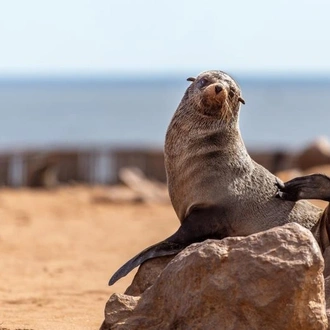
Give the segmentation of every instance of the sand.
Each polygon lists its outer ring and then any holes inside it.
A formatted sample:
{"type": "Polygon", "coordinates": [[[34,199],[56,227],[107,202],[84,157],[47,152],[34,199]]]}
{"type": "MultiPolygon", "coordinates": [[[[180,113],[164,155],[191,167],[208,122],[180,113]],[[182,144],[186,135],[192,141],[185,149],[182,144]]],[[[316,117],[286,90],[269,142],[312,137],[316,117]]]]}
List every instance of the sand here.
{"type": "Polygon", "coordinates": [[[96,203],[94,197],[106,192],[106,188],[77,186],[59,188],[53,191],[35,191],[27,189],[0,189],[0,329],[32,329],[36,330],[69,329],[98,329],[103,320],[105,303],[113,292],[123,292],[131,281],[134,273],[121,280],[112,287],[108,287],[107,283],[111,274],[128,259],[144,248],[172,234],[179,224],[170,204],[164,205],[96,203]]]}

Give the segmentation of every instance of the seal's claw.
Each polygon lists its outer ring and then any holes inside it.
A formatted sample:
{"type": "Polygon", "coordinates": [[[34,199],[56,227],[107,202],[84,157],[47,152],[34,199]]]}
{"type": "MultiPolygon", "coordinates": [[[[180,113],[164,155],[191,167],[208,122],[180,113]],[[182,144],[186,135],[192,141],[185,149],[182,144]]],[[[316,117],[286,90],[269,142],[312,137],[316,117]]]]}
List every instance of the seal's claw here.
{"type": "Polygon", "coordinates": [[[297,193],[294,188],[291,187],[289,183],[289,185],[284,183],[277,178],[276,179],[275,185],[278,189],[278,190],[275,195],[276,198],[287,201],[296,201],[298,200],[297,195],[297,193]]]}
{"type": "Polygon", "coordinates": [[[276,183],[274,183],[277,188],[280,189],[280,190],[285,188],[285,186],[283,182],[278,178],[277,177],[275,182],[276,183]]]}
{"type": "Polygon", "coordinates": [[[281,191],[277,191],[275,197],[281,199],[282,199],[283,193],[281,191]]]}
{"type": "Polygon", "coordinates": [[[275,196],[275,197],[280,199],[284,201],[297,201],[297,198],[296,197],[284,192],[280,191],[278,191],[275,196]]]}
{"type": "Polygon", "coordinates": [[[274,184],[277,188],[278,189],[275,195],[275,198],[278,198],[284,200],[286,199],[285,196],[286,195],[284,191],[285,189],[285,185],[280,179],[276,178],[276,180],[274,184]]]}
{"type": "Polygon", "coordinates": [[[275,196],[276,198],[280,198],[281,200],[290,201],[297,201],[301,198],[297,197],[299,196],[299,190],[296,189],[296,187],[292,187],[285,184],[281,185],[278,185],[278,190],[275,196]]]}

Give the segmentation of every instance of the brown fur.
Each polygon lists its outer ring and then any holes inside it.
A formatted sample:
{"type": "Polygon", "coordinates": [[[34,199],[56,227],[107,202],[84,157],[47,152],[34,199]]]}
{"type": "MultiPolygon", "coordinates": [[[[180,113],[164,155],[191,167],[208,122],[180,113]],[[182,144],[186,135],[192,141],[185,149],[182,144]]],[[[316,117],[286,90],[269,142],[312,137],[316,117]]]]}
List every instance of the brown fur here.
{"type": "MultiPolygon", "coordinates": [[[[171,201],[181,223],[178,231],[165,240],[146,249],[130,260],[115,273],[109,283],[113,283],[146,260],[160,256],[176,254],[190,244],[210,238],[221,239],[228,236],[244,236],[265,230],[294,221],[310,229],[321,219],[322,210],[305,201],[286,201],[276,197],[278,190],[276,184],[281,182],[271,173],[251,159],[247,152],[239,130],[238,119],[240,103],[244,103],[239,86],[230,76],[221,71],[207,71],[194,78],[188,78],[192,83],[187,89],[175,113],[167,131],[165,145],[165,164],[171,201]]],[[[316,228],[314,237],[323,239],[316,228]]]]}

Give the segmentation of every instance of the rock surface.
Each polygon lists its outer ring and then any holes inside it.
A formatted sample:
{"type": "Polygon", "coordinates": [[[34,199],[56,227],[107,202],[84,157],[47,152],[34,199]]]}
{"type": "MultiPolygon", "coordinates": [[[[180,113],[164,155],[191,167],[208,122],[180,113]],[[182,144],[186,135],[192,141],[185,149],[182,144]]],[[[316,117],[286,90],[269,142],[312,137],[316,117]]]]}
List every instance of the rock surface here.
{"type": "Polygon", "coordinates": [[[159,277],[153,273],[151,279],[145,274],[139,278],[144,278],[148,284],[144,288],[139,284],[140,292],[149,286],[139,297],[126,294],[115,294],[110,297],[105,310],[105,320],[100,329],[132,330],[137,329],[155,330],[216,329],[266,329],[270,330],[287,329],[327,329],[327,321],[324,294],[323,259],[319,248],[310,231],[293,223],[246,237],[230,237],[220,241],[211,240],[191,245],[179,254],[161,271],[167,261],[163,259],[158,265],[159,277]]]}

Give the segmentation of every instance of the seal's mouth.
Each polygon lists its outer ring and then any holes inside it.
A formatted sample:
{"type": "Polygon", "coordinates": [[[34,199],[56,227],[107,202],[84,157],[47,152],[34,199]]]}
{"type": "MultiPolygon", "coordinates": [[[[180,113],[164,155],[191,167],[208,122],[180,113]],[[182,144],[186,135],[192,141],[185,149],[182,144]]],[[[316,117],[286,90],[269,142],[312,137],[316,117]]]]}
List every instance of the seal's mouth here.
{"type": "Polygon", "coordinates": [[[223,105],[222,103],[218,103],[218,104],[209,105],[205,106],[204,113],[204,115],[209,116],[207,117],[219,118],[219,117],[224,119],[224,117],[228,117],[222,115],[228,111],[223,111],[223,105]]]}

